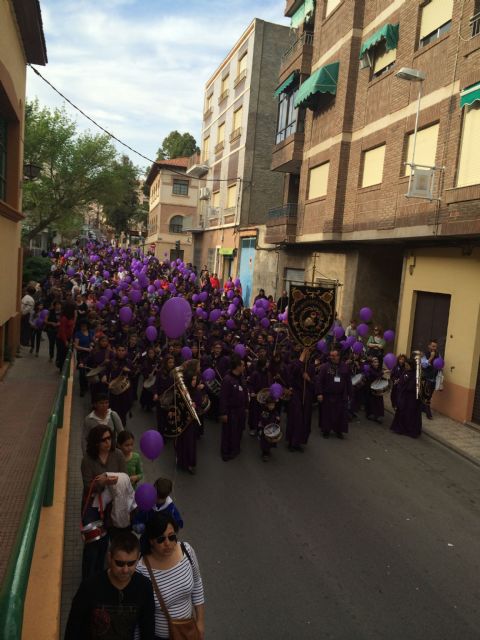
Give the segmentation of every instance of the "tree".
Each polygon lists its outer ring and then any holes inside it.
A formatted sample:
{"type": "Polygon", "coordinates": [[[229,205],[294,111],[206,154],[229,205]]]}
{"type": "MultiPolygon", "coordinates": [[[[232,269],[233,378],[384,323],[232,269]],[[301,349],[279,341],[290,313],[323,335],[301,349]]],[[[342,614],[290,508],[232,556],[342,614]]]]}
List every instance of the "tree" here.
{"type": "Polygon", "coordinates": [[[117,180],[112,180],[117,154],[115,148],[106,134],[78,133],[76,123],[68,117],[64,109],[51,110],[45,107],[40,107],[38,100],[26,104],[25,137],[25,160],[41,166],[41,173],[37,180],[24,182],[23,207],[27,214],[27,218],[24,224],[24,240],[28,241],[41,232],[53,226],[61,232],[66,232],[69,236],[75,231],[79,231],[84,223],[84,212],[89,204],[120,201],[124,198],[126,185],[117,180]]]}
{"type": "Polygon", "coordinates": [[[117,235],[122,232],[127,232],[132,225],[138,223],[145,224],[147,219],[148,214],[140,204],[139,197],[139,181],[138,179],[139,171],[125,154],[119,161],[115,161],[110,179],[116,186],[114,193],[115,197],[110,201],[105,201],[104,206],[104,211],[108,225],[114,228],[117,235]],[[122,194],[120,198],[117,195],[122,194]]]}
{"type": "Polygon", "coordinates": [[[162,145],[157,152],[157,160],[173,159],[180,157],[188,157],[200,151],[197,146],[195,138],[188,132],[182,134],[175,130],[168,134],[168,136],[164,138],[162,145]]]}

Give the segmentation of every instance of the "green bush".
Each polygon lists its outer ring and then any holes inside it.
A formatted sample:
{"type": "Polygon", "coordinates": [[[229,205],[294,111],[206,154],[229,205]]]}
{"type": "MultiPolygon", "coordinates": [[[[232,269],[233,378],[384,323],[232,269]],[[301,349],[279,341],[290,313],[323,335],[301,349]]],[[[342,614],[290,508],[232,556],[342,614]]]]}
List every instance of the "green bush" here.
{"type": "Polygon", "coordinates": [[[23,268],[23,283],[26,284],[31,281],[36,281],[41,282],[49,275],[52,263],[50,259],[48,258],[37,256],[31,256],[26,258],[25,257],[23,268]]]}

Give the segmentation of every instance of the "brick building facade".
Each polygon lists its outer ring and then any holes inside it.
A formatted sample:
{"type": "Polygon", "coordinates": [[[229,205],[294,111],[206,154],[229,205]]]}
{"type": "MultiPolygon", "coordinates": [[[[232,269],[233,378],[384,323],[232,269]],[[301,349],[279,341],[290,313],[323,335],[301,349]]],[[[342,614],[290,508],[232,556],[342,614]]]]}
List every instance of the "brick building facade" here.
{"type": "Polygon", "coordinates": [[[478,377],[480,350],[480,287],[472,285],[480,280],[480,145],[480,3],[475,0],[383,0],[369,1],[333,0],[288,0],[285,13],[296,29],[297,41],[284,52],[278,78],[279,114],[276,143],[272,155],[272,169],[284,175],[283,201],[269,211],[266,240],[280,246],[279,271],[286,281],[290,272],[309,281],[315,264],[315,275],[340,281],[339,314],[346,323],[364,304],[373,307],[377,322],[397,328],[397,351],[424,348],[430,337],[438,337],[447,362],[445,391],[436,395],[437,408],[460,420],[480,419],[480,384],[478,377]],[[418,178],[421,168],[434,167],[433,199],[407,198],[414,142],[418,178]],[[404,66],[424,74],[423,82],[408,81],[396,75],[404,66]],[[420,84],[422,92],[417,129],[415,125],[420,84]],[[290,109],[285,121],[283,103],[290,109]]]}

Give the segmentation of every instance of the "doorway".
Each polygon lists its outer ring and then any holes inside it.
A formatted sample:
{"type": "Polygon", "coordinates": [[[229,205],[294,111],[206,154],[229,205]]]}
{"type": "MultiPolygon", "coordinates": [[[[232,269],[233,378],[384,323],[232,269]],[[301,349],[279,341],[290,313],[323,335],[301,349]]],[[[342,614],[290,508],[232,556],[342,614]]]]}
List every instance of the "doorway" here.
{"type": "Polygon", "coordinates": [[[438,348],[441,355],[444,356],[446,344],[451,296],[446,294],[416,291],[416,300],[414,322],[411,344],[411,352],[417,350],[425,352],[428,344],[432,338],[438,339],[438,348]]]}

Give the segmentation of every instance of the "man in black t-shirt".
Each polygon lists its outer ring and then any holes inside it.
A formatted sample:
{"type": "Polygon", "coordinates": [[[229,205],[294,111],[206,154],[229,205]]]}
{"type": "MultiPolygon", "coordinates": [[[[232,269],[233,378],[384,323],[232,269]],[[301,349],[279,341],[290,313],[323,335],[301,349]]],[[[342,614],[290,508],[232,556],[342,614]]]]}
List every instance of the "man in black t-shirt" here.
{"type": "Polygon", "coordinates": [[[113,538],[108,556],[109,569],[82,582],[73,600],[64,637],[67,640],[133,640],[137,624],[141,640],[154,640],[155,619],[154,615],[155,607],[151,582],[143,576],[135,572],[140,553],[139,541],[132,532],[121,532],[113,538]]]}

